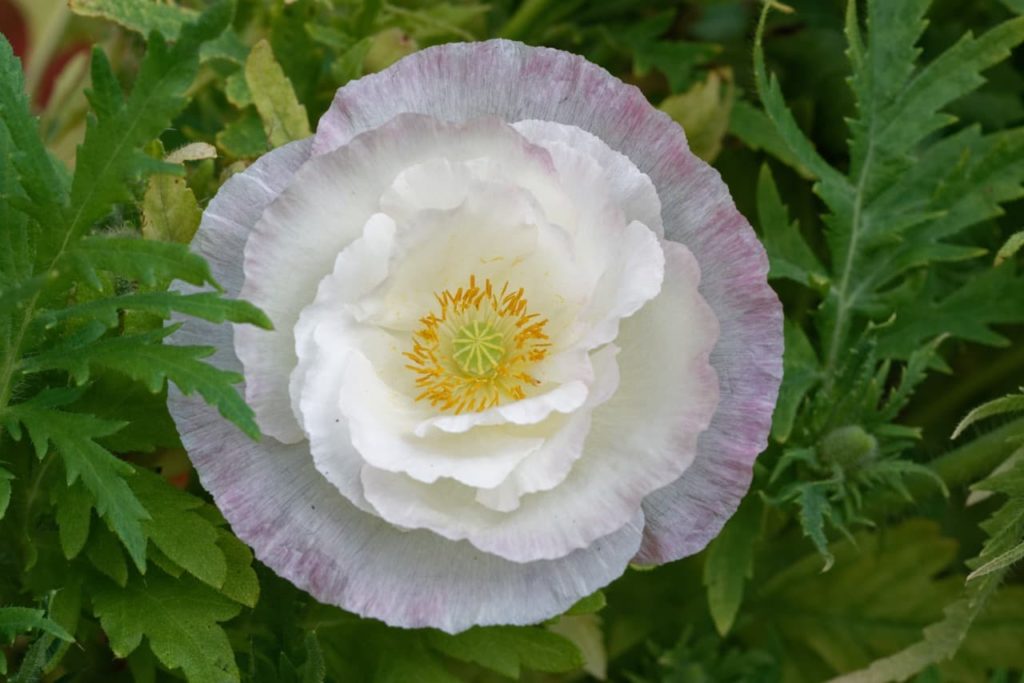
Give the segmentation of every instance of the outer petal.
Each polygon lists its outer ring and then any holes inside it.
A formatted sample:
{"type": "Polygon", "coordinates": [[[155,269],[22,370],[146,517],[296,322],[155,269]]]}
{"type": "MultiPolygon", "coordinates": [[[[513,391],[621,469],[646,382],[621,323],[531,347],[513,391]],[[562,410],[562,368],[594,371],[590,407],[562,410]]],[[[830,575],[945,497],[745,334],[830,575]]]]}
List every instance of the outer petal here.
{"type": "MultiPolygon", "coordinates": [[[[620,575],[639,546],[644,517],[640,512],[627,526],[560,560],[517,564],[483,553],[464,542],[455,544],[426,531],[403,532],[351,505],[315,468],[306,444],[287,446],[269,437],[255,444],[196,397],[184,397],[172,387],[169,408],[205,488],[210,492],[237,535],[254,548],[257,558],[320,600],[402,627],[434,626],[453,633],[477,624],[529,624],[556,615],[620,575]]],[[[231,296],[238,295],[242,281],[241,251],[250,230],[297,169],[309,156],[310,140],[290,144],[272,152],[226,184],[210,206],[192,246],[211,263],[214,275],[231,296]]],[[[233,350],[232,329],[188,318],[171,343],[202,343],[216,346],[215,364],[238,371],[242,367],[233,350]]],[[[190,286],[177,284],[175,289],[190,290],[190,286]]]]}
{"type": "Polygon", "coordinates": [[[334,149],[362,131],[377,126],[401,112],[418,112],[457,122],[483,115],[496,115],[509,121],[540,119],[576,126],[596,135],[613,149],[623,153],[655,182],[662,205],[662,215],[667,237],[685,243],[696,256],[702,271],[700,290],[721,323],[721,335],[711,359],[720,379],[721,401],[710,428],[699,438],[697,459],[680,479],[645,500],[648,522],[638,562],[653,563],[668,561],[699,551],[716,535],[749,486],[754,458],[765,446],[782,370],[782,308],[767,282],[767,257],[746,220],[739,214],[717,172],[689,151],[683,132],[667,115],[652,108],[638,89],[622,83],[597,66],[566,52],[499,40],[480,43],[443,45],[418,52],[384,71],[358,80],[340,89],[317,131],[314,154],[334,149]]]}
{"type": "MultiPolygon", "coordinates": [[[[258,559],[318,599],[399,627],[436,627],[452,633],[477,625],[533,623],[554,616],[621,575],[639,545],[644,520],[641,512],[624,528],[560,560],[518,564],[478,551],[466,542],[450,542],[426,531],[403,531],[354,507],[315,469],[305,444],[284,445],[266,436],[261,444],[252,442],[197,398],[182,396],[172,388],[169,404],[184,444],[200,474],[201,480],[239,537],[253,548],[258,559]]],[[[214,343],[230,349],[230,338],[223,336],[214,343]]]]}

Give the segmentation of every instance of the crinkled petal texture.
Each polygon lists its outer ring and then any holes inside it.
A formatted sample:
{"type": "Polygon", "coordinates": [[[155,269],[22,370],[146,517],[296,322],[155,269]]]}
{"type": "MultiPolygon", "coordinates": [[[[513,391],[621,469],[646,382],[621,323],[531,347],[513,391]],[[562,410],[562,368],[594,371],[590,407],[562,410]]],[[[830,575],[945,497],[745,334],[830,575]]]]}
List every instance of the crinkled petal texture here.
{"type": "Polygon", "coordinates": [[[681,130],[630,88],[580,57],[505,41],[433,47],[341,89],[313,139],[278,148],[226,184],[206,212],[194,244],[227,290],[260,305],[275,324],[272,332],[187,321],[172,340],[217,346],[216,363],[244,372],[246,396],[266,437],[254,444],[194,398],[171,394],[171,409],[198,472],[236,532],[273,569],[322,600],[395,625],[461,630],[477,624],[531,623],[553,616],[621,574],[629,562],[658,563],[698,551],[716,534],[749,485],[753,460],[763,447],[781,373],[781,310],[767,283],[765,254],[714,171],[689,152],[681,130]]]}

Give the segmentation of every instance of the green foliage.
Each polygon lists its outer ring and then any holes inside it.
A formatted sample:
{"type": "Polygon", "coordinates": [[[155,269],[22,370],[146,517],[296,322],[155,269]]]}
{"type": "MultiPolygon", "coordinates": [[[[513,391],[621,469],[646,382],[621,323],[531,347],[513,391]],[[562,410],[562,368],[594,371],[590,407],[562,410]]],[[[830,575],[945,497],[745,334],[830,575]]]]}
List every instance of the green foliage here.
{"type": "Polygon", "coordinates": [[[752,577],[755,545],[761,531],[762,511],[761,500],[749,496],[716,539],[710,544],[704,569],[703,581],[707,588],[709,608],[717,630],[722,635],[728,634],[742,602],[746,581],[752,577]]]}
{"type": "MultiPolygon", "coordinates": [[[[69,20],[69,37],[94,42],[88,100],[76,96],[86,86],[63,75],[48,106],[40,96],[47,45],[32,45],[26,74],[5,41],[0,41],[0,639],[9,680],[270,681],[560,681],[593,678],[636,683],[700,680],[777,683],[837,680],[989,681],[1024,668],[1019,642],[1024,623],[1018,563],[1024,553],[1020,394],[1007,395],[1024,365],[1021,257],[1024,186],[1024,85],[1017,46],[1024,38],[1018,0],[871,0],[841,4],[799,0],[758,9],[746,0],[555,2],[551,0],[286,0],[232,2],[72,0],[53,26],[69,20]],[[259,432],[234,385],[240,378],[205,364],[212,349],[167,344],[182,318],[270,327],[269,319],[251,305],[223,297],[207,263],[186,248],[205,205],[225,180],[268,149],[308,136],[339,85],[385,67],[421,46],[497,35],[578,52],[641,90],[686,127],[694,150],[712,160],[767,248],[771,281],[786,308],[784,372],[767,451],[758,458],[751,493],[706,552],[654,570],[633,571],[546,625],[477,628],[458,635],[392,628],[325,606],[258,564],[201,491],[166,410],[167,383],[198,394],[253,437],[259,432]],[[175,280],[195,286],[185,293],[168,289],[175,280]],[[756,34],[752,73],[749,36],[756,34]]],[[[62,3],[22,2],[34,14],[62,3]]]]}
{"type": "Polygon", "coordinates": [[[264,40],[255,45],[246,62],[245,69],[245,78],[253,102],[262,119],[268,140],[274,148],[292,141],[308,137],[311,133],[305,108],[297,100],[293,89],[280,66],[275,59],[270,44],[264,40]]]}
{"type": "Polygon", "coordinates": [[[191,682],[213,683],[240,678],[230,643],[219,623],[238,615],[241,606],[201,583],[187,577],[172,578],[155,570],[146,577],[135,576],[122,588],[99,578],[92,587],[94,609],[110,641],[113,652],[121,657],[126,657],[138,648],[144,635],[155,656],[170,669],[180,668],[191,682]]]}
{"type": "Polygon", "coordinates": [[[526,629],[511,627],[475,628],[454,636],[438,632],[429,634],[428,641],[432,647],[453,658],[475,663],[513,679],[519,679],[521,668],[527,668],[539,671],[562,672],[578,668],[582,663],[578,649],[570,642],[557,634],[541,629],[526,629]]]}

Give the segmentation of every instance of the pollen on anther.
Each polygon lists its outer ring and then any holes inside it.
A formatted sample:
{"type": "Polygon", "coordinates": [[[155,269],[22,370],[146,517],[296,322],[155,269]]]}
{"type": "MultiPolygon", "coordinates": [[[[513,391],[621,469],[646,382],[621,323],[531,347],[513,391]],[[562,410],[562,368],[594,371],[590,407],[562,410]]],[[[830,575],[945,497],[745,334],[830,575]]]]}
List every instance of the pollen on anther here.
{"type": "Polygon", "coordinates": [[[523,400],[529,390],[543,382],[526,371],[547,357],[551,344],[544,328],[548,321],[536,313],[529,313],[524,288],[512,290],[507,282],[497,289],[488,278],[479,285],[475,275],[470,275],[467,284],[452,291],[447,289],[434,295],[438,307],[420,318],[420,328],[412,334],[411,349],[402,353],[410,362],[405,366],[415,373],[416,399],[426,401],[441,411],[459,413],[482,411],[506,401],[523,400]]]}

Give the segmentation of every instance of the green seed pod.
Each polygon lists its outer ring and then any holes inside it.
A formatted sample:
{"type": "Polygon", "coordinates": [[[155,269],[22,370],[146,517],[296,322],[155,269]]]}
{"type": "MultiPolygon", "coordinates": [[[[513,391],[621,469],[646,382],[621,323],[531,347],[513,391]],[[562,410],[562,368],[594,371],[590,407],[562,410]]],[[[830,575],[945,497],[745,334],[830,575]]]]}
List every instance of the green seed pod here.
{"type": "Polygon", "coordinates": [[[855,467],[871,460],[877,455],[878,447],[877,439],[858,425],[848,425],[834,430],[827,434],[820,442],[818,452],[823,462],[837,464],[844,468],[855,467]]]}

